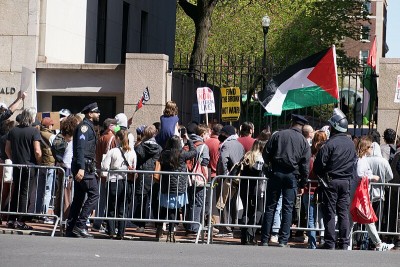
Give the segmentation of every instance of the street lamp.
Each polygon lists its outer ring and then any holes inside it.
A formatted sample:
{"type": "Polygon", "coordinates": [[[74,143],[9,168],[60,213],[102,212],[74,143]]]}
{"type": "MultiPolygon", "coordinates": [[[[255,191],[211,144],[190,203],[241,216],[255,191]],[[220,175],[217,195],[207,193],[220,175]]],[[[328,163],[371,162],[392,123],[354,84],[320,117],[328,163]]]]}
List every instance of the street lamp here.
{"type": "Polygon", "coordinates": [[[270,19],[268,15],[265,15],[262,19],[262,24],[264,36],[264,45],[263,58],[262,65],[263,83],[263,88],[264,90],[266,79],[266,48],[267,50],[266,41],[266,37],[269,29],[270,23],[270,19]]]}

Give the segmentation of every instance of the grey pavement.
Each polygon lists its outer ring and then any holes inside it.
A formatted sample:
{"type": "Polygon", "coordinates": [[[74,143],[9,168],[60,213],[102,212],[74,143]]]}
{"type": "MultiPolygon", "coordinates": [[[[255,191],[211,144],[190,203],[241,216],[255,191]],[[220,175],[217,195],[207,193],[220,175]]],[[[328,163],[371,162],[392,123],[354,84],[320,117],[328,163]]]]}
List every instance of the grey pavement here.
{"type": "Polygon", "coordinates": [[[369,251],[337,251],[315,250],[292,248],[264,247],[232,245],[213,245],[182,243],[173,243],[142,241],[90,239],[80,239],[57,237],[18,235],[11,235],[1,234],[0,239],[0,266],[58,266],[172,266],[286,266],[399,266],[400,255],[398,251],[383,252],[369,251]]]}

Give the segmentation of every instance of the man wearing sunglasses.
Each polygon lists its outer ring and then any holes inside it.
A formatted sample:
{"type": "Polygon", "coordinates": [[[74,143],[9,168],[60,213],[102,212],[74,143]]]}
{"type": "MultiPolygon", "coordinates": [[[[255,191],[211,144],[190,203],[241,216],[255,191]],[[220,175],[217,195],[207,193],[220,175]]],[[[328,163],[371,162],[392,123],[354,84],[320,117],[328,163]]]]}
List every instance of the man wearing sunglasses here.
{"type": "Polygon", "coordinates": [[[71,168],[75,182],[74,183],[74,195],[67,223],[66,236],[71,237],[80,237],[87,238],[94,237],[87,231],[86,222],[90,214],[95,207],[99,197],[98,182],[96,176],[95,157],[97,137],[94,128],[93,122],[99,121],[100,112],[96,102],[85,106],[81,112],[85,117],[75,130],[73,140],[73,156],[71,168]]]}

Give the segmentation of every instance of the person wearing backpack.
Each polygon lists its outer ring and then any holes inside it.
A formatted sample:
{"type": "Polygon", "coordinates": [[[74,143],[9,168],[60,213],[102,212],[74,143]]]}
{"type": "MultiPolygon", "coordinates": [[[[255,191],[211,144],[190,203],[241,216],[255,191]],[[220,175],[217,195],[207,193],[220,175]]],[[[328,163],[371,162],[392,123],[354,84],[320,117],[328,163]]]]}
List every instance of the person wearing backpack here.
{"type": "MultiPolygon", "coordinates": [[[[152,199],[158,194],[155,192],[158,188],[156,183],[156,179],[154,179],[152,174],[144,173],[138,173],[138,177],[135,181],[134,202],[134,218],[145,219],[151,219],[151,212],[150,207],[153,207],[157,205],[156,201],[152,202],[152,199]]],[[[159,159],[162,149],[160,145],[156,143],[155,136],[157,131],[154,125],[149,125],[144,128],[143,133],[143,138],[139,144],[134,148],[137,155],[137,170],[148,171],[154,171],[155,169],[156,163],[159,159]]],[[[140,233],[145,232],[145,222],[139,222],[134,222],[138,227],[136,231],[140,233]]]]}
{"type": "MultiPolygon", "coordinates": [[[[195,159],[192,159],[191,169],[190,171],[188,165],[188,171],[195,173],[196,169],[201,170],[200,174],[204,176],[205,180],[203,184],[201,180],[198,180],[202,177],[195,177],[192,181],[192,185],[188,188],[188,192],[189,202],[187,212],[187,220],[197,221],[201,223],[201,215],[203,211],[204,197],[205,191],[204,184],[208,182],[208,165],[210,161],[209,148],[204,142],[209,138],[209,128],[205,125],[197,125],[194,127],[194,133],[192,127],[188,126],[187,130],[190,138],[193,142],[196,149],[197,154],[195,159]],[[195,168],[196,164],[200,164],[199,168],[195,168]]],[[[199,224],[188,224],[186,230],[186,235],[197,233],[199,228],[199,224]]]]}
{"type": "Polygon", "coordinates": [[[57,216],[61,216],[61,206],[63,209],[64,219],[68,217],[69,211],[72,201],[72,188],[73,184],[72,179],[71,167],[73,152],[72,148],[73,144],[72,140],[73,138],[73,134],[77,126],[81,122],[81,118],[77,115],[71,115],[62,120],[60,127],[60,133],[58,133],[53,141],[52,146],[52,152],[56,162],[56,166],[60,167],[64,169],[64,173],[60,171],[57,172],[57,183],[56,196],[54,208],[54,212],[57,216]],[[63,203],[61,203],[61,199],[62,191],[64,191],[63,203]]]}
{"type": "MultiPolygon", "coordinates": [[[[32,211],[34,208],[36,213],[43,213],[47,214],[50,202],[52,196],[54,180],[55,176],[55,169],[38,169],[39,172],[37,182],[37,190],[31,190],[31,199],[32,211]]],[[[54,122],[51,118],[47,117],[42,119],[40,127],[40,132],[42,139],[40,143],[41,148],[42,152],[42,161],[41,165],[50,167],[55,165],[55,159],[52,153],[51,146],[56,136],[53,132],[53,128],[54,122]]],[[[53,224],[52,218],[44,217],[44,223],[53,224]]]]}

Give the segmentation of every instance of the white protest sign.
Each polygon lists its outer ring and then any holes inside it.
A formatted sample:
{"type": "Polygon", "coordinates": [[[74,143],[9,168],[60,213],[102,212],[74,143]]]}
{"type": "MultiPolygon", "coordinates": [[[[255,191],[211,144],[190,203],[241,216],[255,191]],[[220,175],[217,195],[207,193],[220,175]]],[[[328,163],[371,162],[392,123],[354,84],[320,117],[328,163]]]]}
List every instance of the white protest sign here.
{"type": "Polygon", "coordinates": [[[400,103],[400,75],[397,76],[396,88],[394,102],[396,103],[400,103]]]}
{"type": "Polygon", "coordinates": [[[213,92],[209,87],[201,87],[197,88],[197,98],[198,104],[199,114],[214,113],[215,113],[215,104],[213,92]]]}

